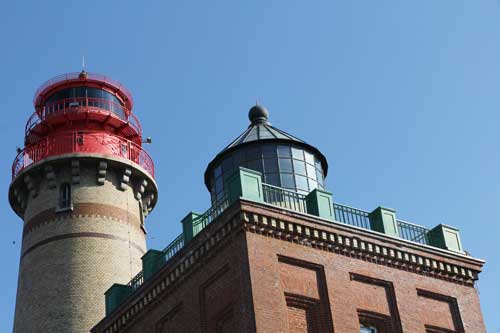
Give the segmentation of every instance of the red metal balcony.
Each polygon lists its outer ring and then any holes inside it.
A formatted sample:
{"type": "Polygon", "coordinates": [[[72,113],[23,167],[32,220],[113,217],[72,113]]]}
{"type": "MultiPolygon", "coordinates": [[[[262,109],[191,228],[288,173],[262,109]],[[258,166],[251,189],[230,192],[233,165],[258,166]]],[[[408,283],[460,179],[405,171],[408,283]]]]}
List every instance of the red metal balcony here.
{"type": "Polygon", "coordinates": [[[59,125],[65,125],[67,121],[76,120],[93,121],[105,124],[121,131],[121,136],[128,138],[136,137],[136,142],[140,142],[142,135],[142,129],[140,123],[134,114],[118,103],[108,100],[96,98],[79,97],[59,100],[46,105],[38,111],[34,113],[28,120],[25,127],[25,144],[32,144],[37,142],[40,137],[46,135],[47,131],[59,125]]]}
{"type": "Polygon", "coordinates": [[[42,138],[36,143],[25,147],[15,158],[12,168],[12,177],[14,178],[24,169],[29,166],[46,158],[59,155],[77,153],[88,153],[101,154],[126,159],[140,166],[144,169],[154,178],[154,165],[153,161],[147,152],[139,145],[131,141],[118,136],[102,132],[80,131],[70,131],[66,132],[61,132],[42,138]]]}

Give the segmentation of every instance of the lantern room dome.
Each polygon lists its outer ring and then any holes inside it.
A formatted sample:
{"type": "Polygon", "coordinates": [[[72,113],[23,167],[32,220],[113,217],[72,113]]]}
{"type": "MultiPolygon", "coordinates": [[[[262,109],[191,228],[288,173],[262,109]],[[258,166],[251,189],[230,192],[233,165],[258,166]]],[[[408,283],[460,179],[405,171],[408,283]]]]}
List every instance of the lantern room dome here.
{"type": "Polygon", "coordinates": [[[248,117],[251,123],[248,128],[239,135],[228,145],[209,163],[205,172],[205,183],[212,196],[212,201],[217,201],[225,194],[224,187],[225,179],[239,167],[243,167],[261,172],[265,183],[290,189],[302,193],[307,193],[315,188],[324,188],[324,179],[327,175],[328,167],[327,159],[317,148],[294,136],[268,123],[269,111],[263,105],[256,105],[249,109],[248,117]]]}

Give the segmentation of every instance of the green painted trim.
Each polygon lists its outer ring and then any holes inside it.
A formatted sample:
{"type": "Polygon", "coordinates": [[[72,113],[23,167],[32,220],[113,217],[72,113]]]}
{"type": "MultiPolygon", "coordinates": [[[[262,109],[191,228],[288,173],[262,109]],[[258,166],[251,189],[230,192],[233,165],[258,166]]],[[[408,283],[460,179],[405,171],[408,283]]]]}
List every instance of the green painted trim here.
{"type": "Polygon", "coordinates": [[[148,279],[156,273],[163,264],[162,257],[163,259],[163,252],[158,250],[150,249],[142,256],[141,261],[142,259],[142,264],[144,280],[148,279]]]}
{"type": "Polygon", "coordinates": [[[378,206],[373,212],[369,213],[369,217],[370,223],[372,230],[386,234],[392,236],[399,237],[399,233],[397,223],[396,215],[396,211],[394,209],[378,206]]]}
{"type": "Polygon", "coordinates": [[[334,216],[333,203],[332,193],[319,189],[315,189],[306,196],[307,213],[323,218],[330,220],[334,220],[334,216]]]}
{"type": "Polygon", "coordinates": [[[200,216],[201,214],[193,212],[189,212],[181,221],[183,229],[183,235],[185,244],[186,244],[191,241],[191,239],[201,230],[194,230],[193,224],[194,220],[200,216]]]}
{"type": "Polygon", "coordinates": [[[106,316],[108,315],[122,303],[124,299],[130,295],[132,291],[129,285],[118,284],[114,283],[105,293],[105,312],[106,316]]]}
{"type": "Polygon", "coordinates": [[[229,204],[231,204],[240,198],[243,198],[259,202],[263,202],[262,178],[262,174],[259,172],[241,167],[228,177],[225,184],[226,192],[228,198],[229,204]]]}
{"type": "Polygon", "coordinates": [[[459,229],[454,227],[441,224],[430,230],[428,235],[429,237],[430,245],[437,247],[455,252],[464,253],[461,242],[460,238],[459,229]]]}

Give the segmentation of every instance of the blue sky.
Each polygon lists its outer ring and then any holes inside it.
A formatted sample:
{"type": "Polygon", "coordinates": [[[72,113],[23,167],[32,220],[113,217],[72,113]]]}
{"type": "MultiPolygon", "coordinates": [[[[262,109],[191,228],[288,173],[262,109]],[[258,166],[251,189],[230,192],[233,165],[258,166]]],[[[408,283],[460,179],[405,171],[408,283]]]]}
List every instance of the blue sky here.
{"type": "Polygon", "coordinates": [[[5,192],[0,207],[3,216],[0,249],[2,264],[0,310],[0,330],[10,333],[12,326],[21,239],[22,223],[7,204],[7,193],[16,146],[22,146],[24,124],[33,111],[31,102],[36,87],[54,75],[81,70],[81,56],[85,55],[88,70],[109,75],[130,87],[136,103],[134,111],[141,120],[145,135],[154,138],[149,150],[155,160],[160,191],[158,207],[148,219],[148,246],[161,249],[181,231],[180,219],[189,211],[202,211],[209,207],[209,196],[203,182],[203,172],[209,161],[248,125],[247,110],[257,99],[268,107],[272,124],[297,136],[318,147],[328,157],[330,165],[327,187],[333,192],[335,201],[368,210],[383,205],[395,208],[399,217],[428,227],[443,223],[459,227],[464,247],[473,255],[488,261],[478,283],[485,319],[490,332],[500,332],[500,319],[497,314],[500,275],[497,243],[499,239],[500,165],[500,2],[495,0],[345,1],[88,1],[83,2],[55,1],[5,1],[0,4],[0,88],[1,132],[0,188],[5,192]]]}

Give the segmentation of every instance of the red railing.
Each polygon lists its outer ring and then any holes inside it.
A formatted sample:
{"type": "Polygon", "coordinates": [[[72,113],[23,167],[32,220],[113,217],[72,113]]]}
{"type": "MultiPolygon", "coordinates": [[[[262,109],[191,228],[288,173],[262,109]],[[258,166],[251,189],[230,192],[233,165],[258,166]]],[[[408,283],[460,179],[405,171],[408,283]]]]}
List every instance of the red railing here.
{"type": "Polygon", "coordinates": [[[25,135],[27,137],[32,129],[40,123],[53,116],[57,116],[67,114],[73,114],[79,112],[89,112],[111,113],[123,121],[130,124],[141,137],[142,133],[142,129],[140,123],[134,114],[130,112],[123,106],[118,103],[108,100],[96,98],[77,97],[59,100],[52,103],[48,103],[45,107],[44,106],[39,116],[36,111],[28,120],[25,127],[25,135]],[[130,116],[126,117],[129,112],[130,116]]]}
{"type": "Polygon", "coordinates": [[[143,168],[154,178],[154,165],[153,161],[146,151],[140,146],[130,141],[107,133],[97,132],[79,132],[70,132],[58,133],[57,135],[45,137],[35,144],[25,147],[15,158],[12,168],[12,177],[14,178],[25,168],[45,158],[64,154],[75,153],[94,153],[107,155],[124,158],[137,164],[143,168]]]}
{"type": "MultiPolygon", "coordinates": [[[[37,100],[40,94],[44,92],[46,89],[55,84],[67,81],[80,80],[80,72],[74,72],[60,75],[50,79],[42,84],[35,93],[34,102],[35,107],[37,104],[37,100]]],[[[119,82],[109,77],[100,74],[92,73],[86,73],[86,78],[83,80],[90,80],[102,82],[106,83],[118,89],[125,95],[132,105],[133,101],[132,96],[129,90],[119,82]]]]}

